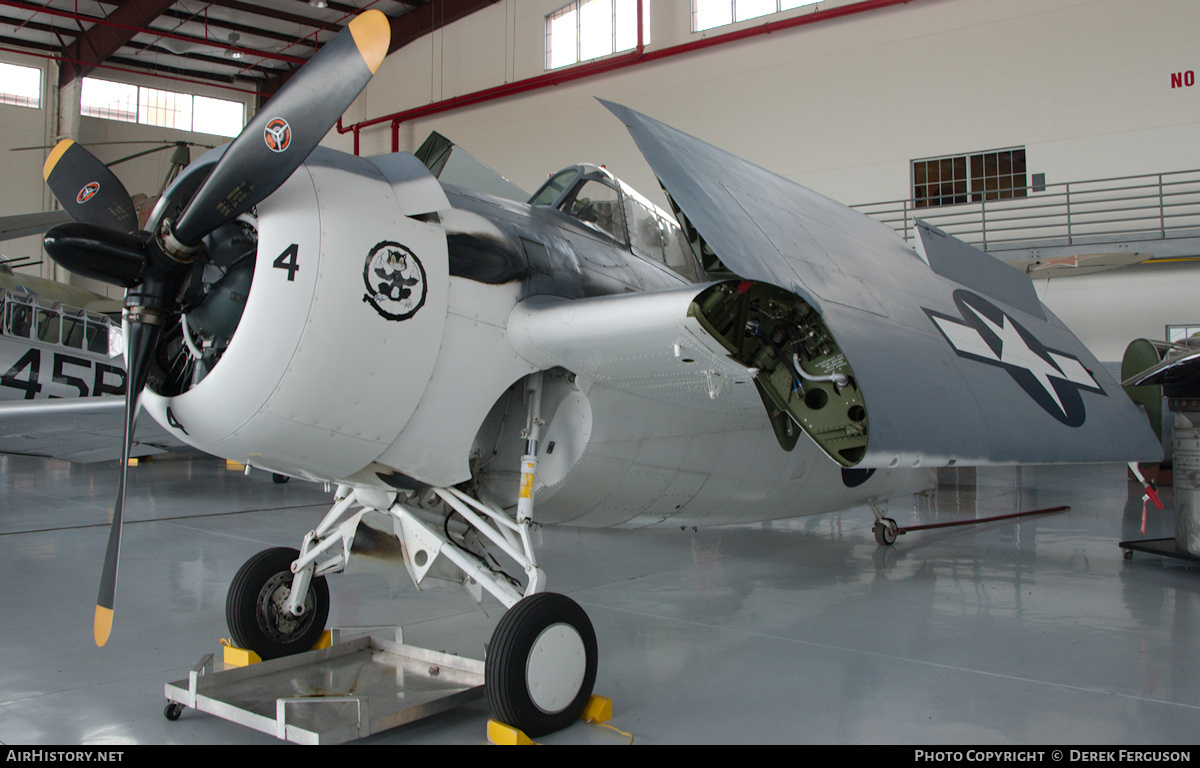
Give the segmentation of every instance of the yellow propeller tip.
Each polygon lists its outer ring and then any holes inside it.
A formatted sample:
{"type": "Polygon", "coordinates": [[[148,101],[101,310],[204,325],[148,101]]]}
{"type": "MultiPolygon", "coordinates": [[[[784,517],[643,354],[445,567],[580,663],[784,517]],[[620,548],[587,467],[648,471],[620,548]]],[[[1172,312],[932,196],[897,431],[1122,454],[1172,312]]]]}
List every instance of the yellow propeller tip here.
{"type": "Polygon", "coordinates": [[[376,73],[388,51],[390,40],[390,23],[387,17],[380,11],[372,9],[357,15],[348,25],[352,36],[359,51],[372,74],[376,73]]]}
{"type": "Polygon", "coordinates": [[[57,143],[47,158],[43,170],[43,179],[48,179],[54,168],[57,163],[74,142],[69,139],[63,139],[57,143]]]}
{"type": "Polygon", "coordinates": [[[94,636],[97,647],[103,647],[106,643],[110,635],[113,621],[113,610],[97,605],[94,620],[94,636]]]}

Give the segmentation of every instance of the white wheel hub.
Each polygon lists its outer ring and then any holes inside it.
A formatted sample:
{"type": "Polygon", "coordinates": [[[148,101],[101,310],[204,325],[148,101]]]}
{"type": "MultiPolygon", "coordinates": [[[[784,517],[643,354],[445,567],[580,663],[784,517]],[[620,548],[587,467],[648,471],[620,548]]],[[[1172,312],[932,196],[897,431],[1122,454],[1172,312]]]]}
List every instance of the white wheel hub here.
{"type": "Polygon", "coordinates": [[[536,707],[544,713],[551,714],[558,712],[569,706],[581,690],[586,670],[586,652],[583,640],[575,627],[565,623],[556,623],[542,630],[533,645],[526,663],[526,685],[531,700],[536,707]]]}

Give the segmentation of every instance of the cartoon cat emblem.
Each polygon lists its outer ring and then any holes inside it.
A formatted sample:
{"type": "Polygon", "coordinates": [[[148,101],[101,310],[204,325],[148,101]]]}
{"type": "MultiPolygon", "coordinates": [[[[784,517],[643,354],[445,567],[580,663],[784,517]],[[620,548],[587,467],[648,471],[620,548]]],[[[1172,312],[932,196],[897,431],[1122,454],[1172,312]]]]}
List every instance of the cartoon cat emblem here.
{"type": "Polygon", "coordinates": [[[367,256],[364,272],[364,281],[368,290],[363,300],[372,305],[380,315],[390,320],[402,321],[412,317],[425,303],[427,291],[425,270],[419,259],[410,249],[396,242],[385,241],[376,245],[367,256]]]}

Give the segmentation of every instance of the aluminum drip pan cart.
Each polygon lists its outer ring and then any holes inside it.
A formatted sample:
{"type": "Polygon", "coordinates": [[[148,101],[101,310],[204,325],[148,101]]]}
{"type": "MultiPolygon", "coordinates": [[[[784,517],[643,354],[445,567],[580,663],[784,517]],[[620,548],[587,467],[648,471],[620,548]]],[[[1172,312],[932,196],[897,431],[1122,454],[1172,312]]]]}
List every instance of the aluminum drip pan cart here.
{"type": "Polygon", "coordinates": [[[483,696],[484,662],[366,635],[340,643],[335,631],[332,647],[240,667],[230,666],[208,654],[190,671],[188,679],[165,685],[167,718],[175,720],[186,706],[297,744],[332,744],[355,740],[468,703],[483,696]]]}

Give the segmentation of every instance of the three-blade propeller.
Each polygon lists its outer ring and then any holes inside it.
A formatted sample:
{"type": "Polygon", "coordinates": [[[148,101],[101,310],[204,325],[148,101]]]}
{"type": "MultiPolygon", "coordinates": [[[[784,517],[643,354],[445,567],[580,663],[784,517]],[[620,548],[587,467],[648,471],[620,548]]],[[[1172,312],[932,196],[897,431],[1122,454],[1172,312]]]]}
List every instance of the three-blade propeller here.
{"type": "Polygon", "coordinates": [[[280,89],[228,146],[208,176],[175,218],[150,223],[153,231],[137,231],[137,217],[129,195],[116,177],[83,147],[66,139],[54,148],[43,173],[54,196],[76,221],[50,230],[43,240],[47,253],[67,270],[127,289],[124,315],[127,380],[121,473],[95,615],[95,643],[103,647],[111,632],[128,466],[139,402],[162,331],[179,311],[178,294],[193,269],[205,259],[203,238],[268,197],[292,175],[364,88],[385,57],[391,39],[388,18],[373,9],[357,16],[280,89]]]}

